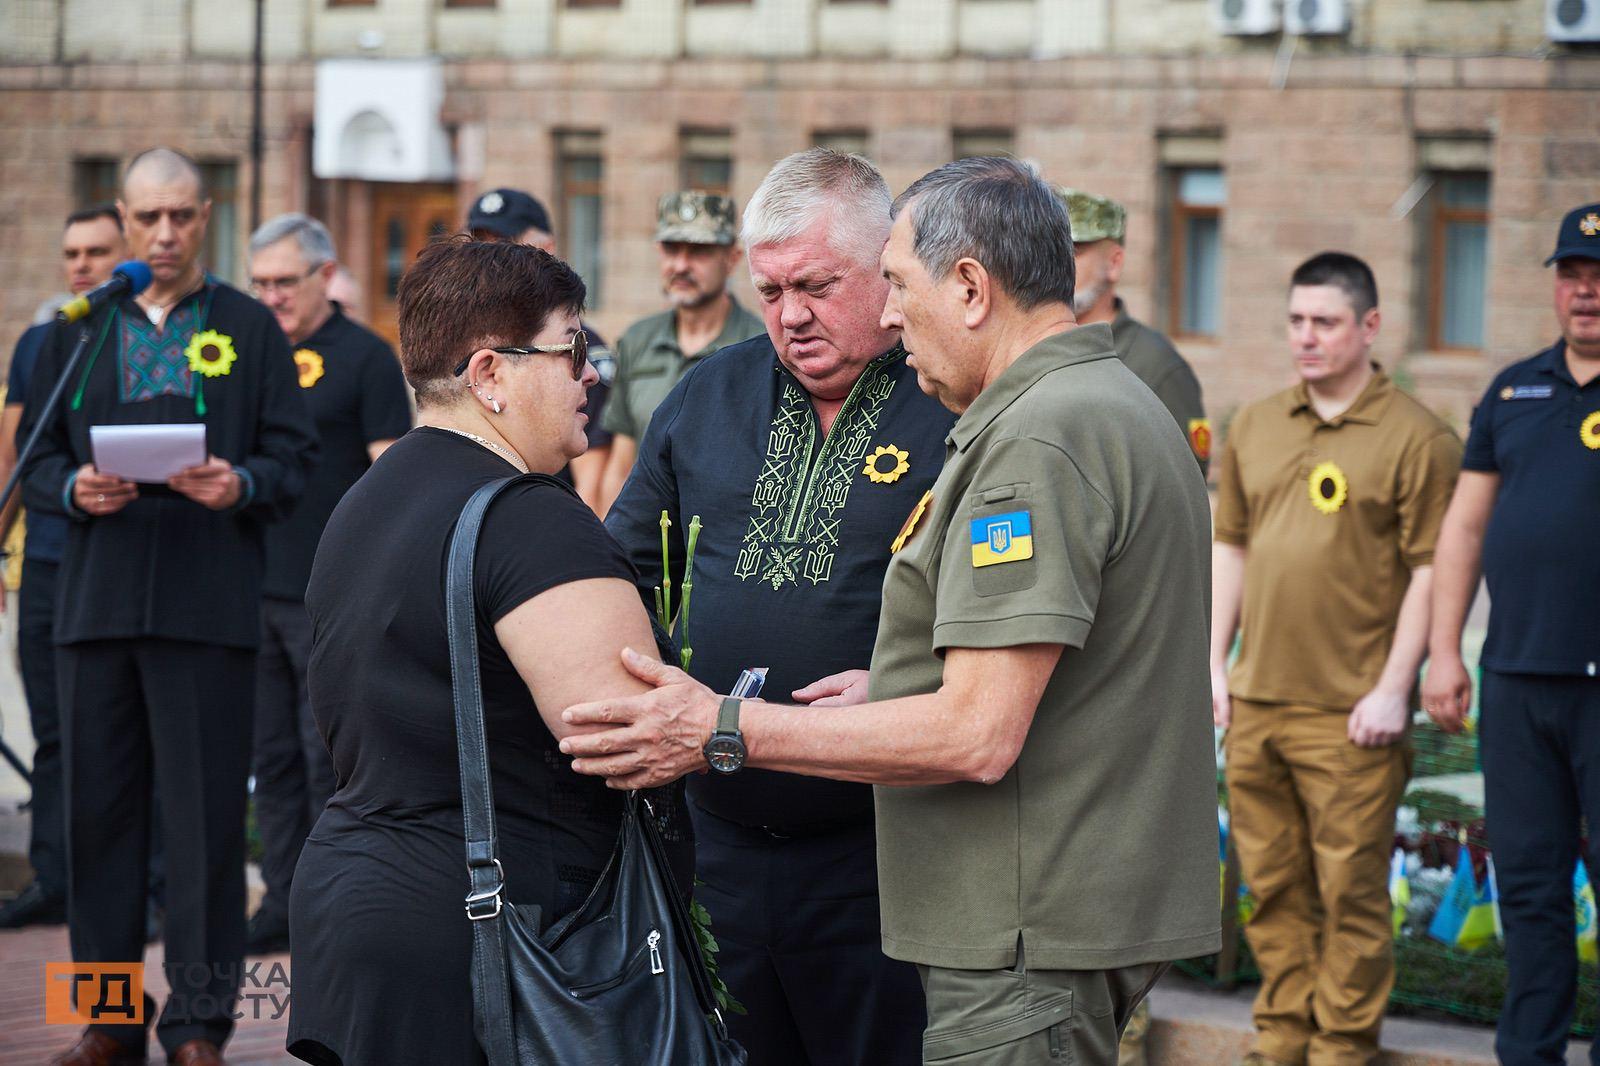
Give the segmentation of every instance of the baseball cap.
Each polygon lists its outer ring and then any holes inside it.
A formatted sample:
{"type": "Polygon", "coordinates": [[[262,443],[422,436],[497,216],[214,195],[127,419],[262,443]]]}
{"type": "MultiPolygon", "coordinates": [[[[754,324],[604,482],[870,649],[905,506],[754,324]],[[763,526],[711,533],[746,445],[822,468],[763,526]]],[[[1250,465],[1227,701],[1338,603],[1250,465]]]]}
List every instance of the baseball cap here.
{"type": "Polygon", "coordinates": [[[499,188],[483,194],[474,203],[467,220],[467,230],[486,229],[514,241],[530,228],[549,233],[553,232],[547,210],[537,199],[523,191],[507,188],[499,188]]]}
{"type": "Polygon", "coordinates": [[[1600,203],[1593,203],[1574,209],[1566,214],[1558,231],[1556,248],[1545,262],[1545,267],[1568,257],[1581,257],[1600,260],[1600,203]]]}

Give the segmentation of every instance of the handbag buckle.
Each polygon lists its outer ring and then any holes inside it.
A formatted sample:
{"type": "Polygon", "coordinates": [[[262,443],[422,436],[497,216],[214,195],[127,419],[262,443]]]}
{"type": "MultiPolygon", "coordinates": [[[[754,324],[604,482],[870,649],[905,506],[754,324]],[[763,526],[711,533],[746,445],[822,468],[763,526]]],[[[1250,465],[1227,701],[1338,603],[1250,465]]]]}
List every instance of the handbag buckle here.
{"type": "Polygon", "coordinates": [[[503,869],[499,860],[491,860],[495,870],[495,882],[492,888],[482,891],[469,892],[465,899],[465,910],[469,920],[476,921],[492,919],[499,916],[502,910],[501,894],[504,887],[504,878],[503,869]],[[486,909],[485,905],[492,903],[492,910],[486,909]]]}

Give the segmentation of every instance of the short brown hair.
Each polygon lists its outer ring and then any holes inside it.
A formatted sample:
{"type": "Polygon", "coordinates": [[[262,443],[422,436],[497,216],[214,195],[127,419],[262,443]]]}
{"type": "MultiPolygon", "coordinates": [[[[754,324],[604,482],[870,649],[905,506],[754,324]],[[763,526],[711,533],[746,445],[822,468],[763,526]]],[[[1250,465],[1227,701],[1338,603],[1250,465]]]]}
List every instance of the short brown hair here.
{"type": "Polygon", "coordinates": [[[543,328],[553,312],[581,312],[586,294],[584,282],[570,266],[540,249],[515,243],[476,241],[464,234],[426,246],[401,280],[398,293],[398,324],[402,367],[406,378],[416,391],[419,407],[443,398],[452,382],[454,368],[479,348],[524,345],[543,328]]]}

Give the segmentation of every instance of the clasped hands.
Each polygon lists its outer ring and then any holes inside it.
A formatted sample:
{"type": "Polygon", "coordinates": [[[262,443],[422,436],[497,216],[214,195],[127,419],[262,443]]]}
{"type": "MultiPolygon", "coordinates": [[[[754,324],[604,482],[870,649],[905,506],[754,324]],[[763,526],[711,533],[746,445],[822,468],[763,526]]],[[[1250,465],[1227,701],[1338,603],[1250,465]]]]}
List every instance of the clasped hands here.
{"type": "MultiPolygon", "coordinates": [[[[652,788],[667,784],[689,773],[706,771],[703,748],[713,731],[722,697],[679,669],[627,648],[620,655],[624,666],[635,677],[655,687],[650,693],[573,705],[562,713],[563,724],[585,730],[562,738],[559,750],[573,757],[572,767],[576,772],[605,778],[609,788],[620,789],[652,788]]],[[[867,671],[853,670],[823,678],[791,694],[797,702],[813,706],[844,706],[866,701],[867,671]]]]}
{"type": "MultiPolygon", "coordinates": [[[[225,510],[237,504],[242,494],[242,483],[238,474],[227,460],[211,455],[206,462],[183,470],[166,481],[167,486],[186,497],[212,510],[225,510]]],[[[99,473],[91,463],[80,466],[73,488],[73,504],[81,511],[97,518],[117,513],[139,496],[137,483],[112,475],[99,473]]]]}

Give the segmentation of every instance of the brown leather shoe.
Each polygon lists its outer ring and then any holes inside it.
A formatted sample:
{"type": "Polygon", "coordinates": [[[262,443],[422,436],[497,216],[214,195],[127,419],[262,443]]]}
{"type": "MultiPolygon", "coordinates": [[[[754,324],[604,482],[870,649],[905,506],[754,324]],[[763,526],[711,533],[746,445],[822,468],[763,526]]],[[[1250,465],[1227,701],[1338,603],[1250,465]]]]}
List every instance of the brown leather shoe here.
{"type": "Polygon", "coordinates": [[[130,1051],[112,1037],[101,1031],[87,1030],[72,1048],[50,1060],[51,1066],[141,1066],[148,1061],[144,1054],[130,1051]]]}
{"type": "Polygon", "coordinates": [[[169,1056],[168,1062],[177,1066],[225,1066],[225,1061],[222,1057],[218,1048],[214,1043],[203,1039],[196,1039],[185,1042],[169,1056]]]}

